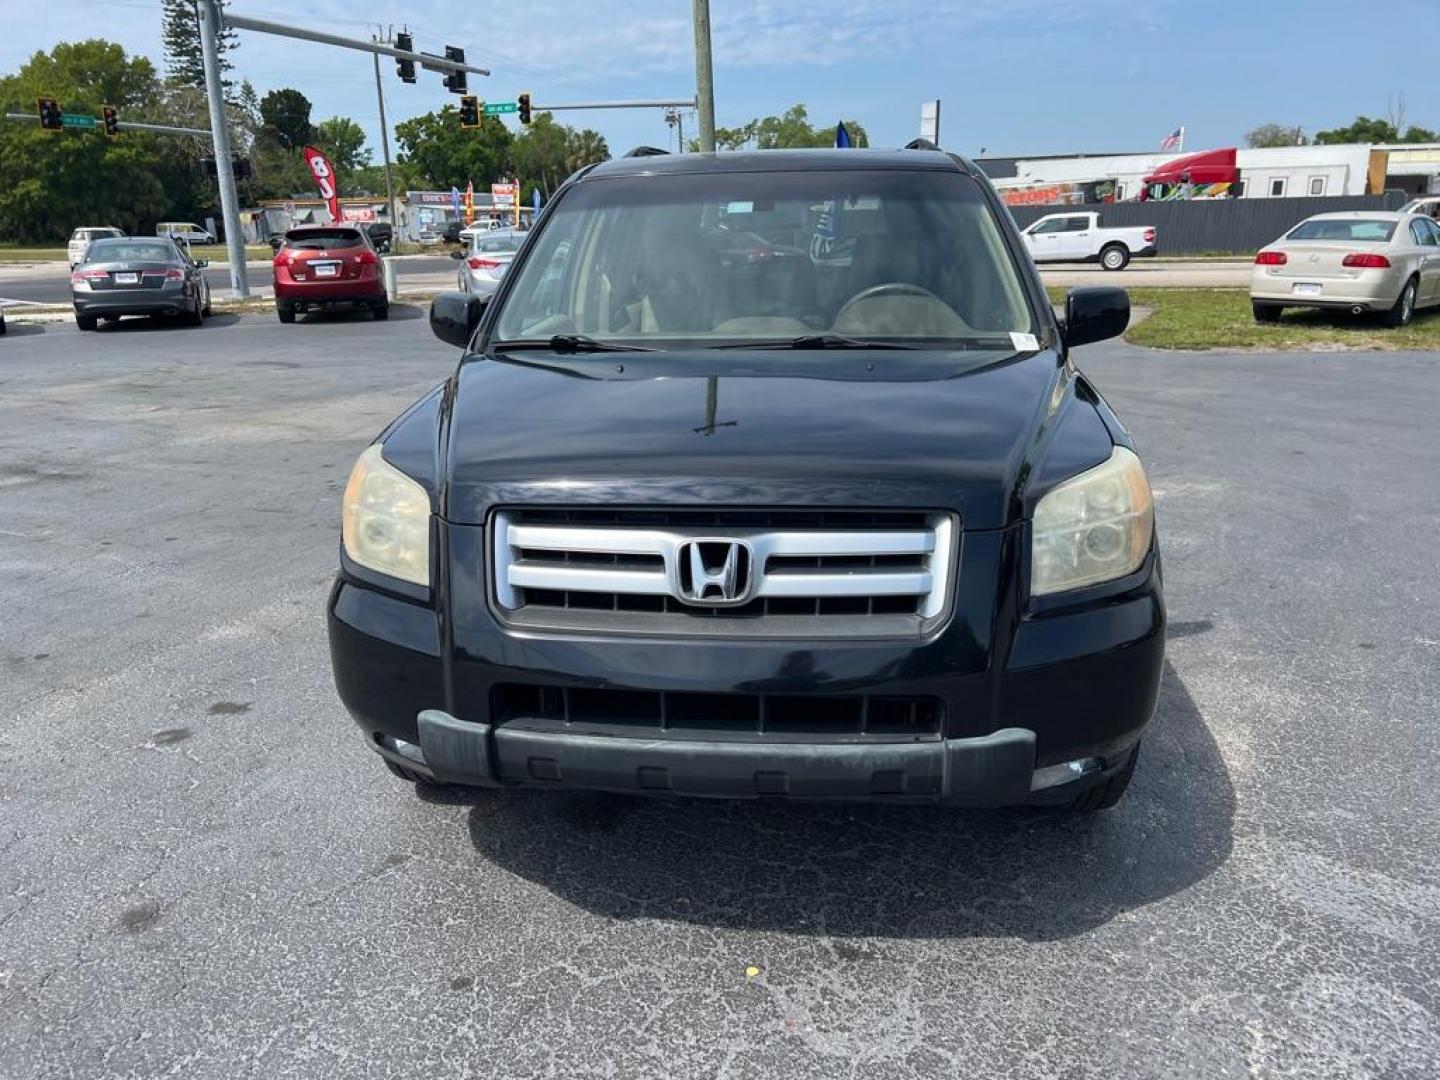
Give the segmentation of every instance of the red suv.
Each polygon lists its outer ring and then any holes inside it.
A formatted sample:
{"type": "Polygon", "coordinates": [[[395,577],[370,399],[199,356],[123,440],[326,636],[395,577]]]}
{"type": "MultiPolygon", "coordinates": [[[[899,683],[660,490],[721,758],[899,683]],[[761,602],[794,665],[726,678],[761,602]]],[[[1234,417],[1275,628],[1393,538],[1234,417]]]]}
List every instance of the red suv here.
{"type": "Polygon", "coordinates": [[[388,301],[379,257],[363,229],[347,225],[297,227],[288,231],[273,261],[276,308],[281,323],[292,323],[297,313],[336,303],[362,304],[368,306],[377,320],[388,318],[388,301]]]}

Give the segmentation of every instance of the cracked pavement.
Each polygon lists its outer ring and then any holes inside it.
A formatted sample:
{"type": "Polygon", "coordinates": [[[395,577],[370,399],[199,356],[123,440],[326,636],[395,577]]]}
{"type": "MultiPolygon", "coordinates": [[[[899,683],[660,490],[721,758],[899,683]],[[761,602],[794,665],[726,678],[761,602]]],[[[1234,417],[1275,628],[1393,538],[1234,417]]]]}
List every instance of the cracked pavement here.
{"type": "Polygon", "coordinates": [[[1080,359],[1135,432],[1156,490],[1173,633],[1161,701],[1130,793],[1114,812],[1084,819],[1044,812],[958,813],[919,808],[633,801],[619,797],[407,789],[362,744],[331,687],[322,611],[338,544],[338,497],[354,455],[397,411],[446,375],[457,357],[416,319],[315,318],[284,328],[267,316],[228,317],[201,329],[14,327],[0,348],[0,1075],[7,1077],[556,1077],[1419,1078],[1440,1075],[1440,812],[1433,794],[1440,757],[1440,589],[1433,538],[1440,532],[1435,416],[1440,410],[1440,357],[1422,354],[1180,355],[1095,345],[1080,359]]]}

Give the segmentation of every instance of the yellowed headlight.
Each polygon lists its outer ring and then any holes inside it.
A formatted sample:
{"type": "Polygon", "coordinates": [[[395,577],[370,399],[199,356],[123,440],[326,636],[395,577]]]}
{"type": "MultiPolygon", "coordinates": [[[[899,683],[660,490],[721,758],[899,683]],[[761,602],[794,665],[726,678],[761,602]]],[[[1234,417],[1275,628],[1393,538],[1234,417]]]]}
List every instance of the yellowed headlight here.
{"type": "Polygon", "coordinates": [[[1107,461],[1060,484],[1040,499],[1032,521],[1031,595],[1044,595],[1072,590],[1122,577],[1138,569],[1150,549],[1153,532],[1153,499],[1142,464],[1132,451],[1117,446],[1107,461]]]}
{"type": "Polygon", "coordinates": [[[431,510],[429,496],[421,485],[385,461],[379,444],[374,444],[361,454],[350,474],[343,497],[342,512],[342,540],[347,555],[358,564],[379,573],[424,586],[430,585],[429,558],[429,521],[431,510]]]}

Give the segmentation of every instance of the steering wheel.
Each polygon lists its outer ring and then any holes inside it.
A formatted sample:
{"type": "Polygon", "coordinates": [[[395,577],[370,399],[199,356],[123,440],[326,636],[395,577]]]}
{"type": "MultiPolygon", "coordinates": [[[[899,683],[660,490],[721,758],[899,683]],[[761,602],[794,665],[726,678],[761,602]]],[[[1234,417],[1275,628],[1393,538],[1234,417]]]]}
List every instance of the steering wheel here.
{"type": "Polygon", "coordinates": [[[931,291],[914,284],[902,282],[887,282],[868,287],[853,296],[843,304],[832,321],[835,325],[840,324],[843,316],[853,307],[867,300],[889,295],[906,296],[916,296],[931,299],[950,310],[948,305],[931,291]]]}

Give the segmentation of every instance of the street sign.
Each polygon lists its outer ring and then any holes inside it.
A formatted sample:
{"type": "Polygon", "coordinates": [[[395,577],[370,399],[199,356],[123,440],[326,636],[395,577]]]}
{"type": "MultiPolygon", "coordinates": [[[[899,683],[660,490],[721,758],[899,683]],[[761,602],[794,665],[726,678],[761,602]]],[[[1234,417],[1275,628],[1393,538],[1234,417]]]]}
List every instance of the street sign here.
{"type": "Polygon", "coordinates": [[[512,114],[518,111],[518,107],[516,102],[485,102],[482,113],[486,116],[495,116],[499,115],[512,114]]]}
{"type": "Polygon", "coordinates": [[[62,118],[62,124],[64,128],[93,129],[97,127],[96,117],[88,115],[63,113],[62,118]]]}

